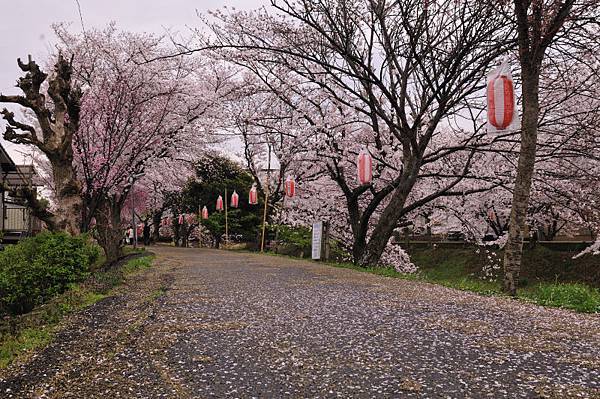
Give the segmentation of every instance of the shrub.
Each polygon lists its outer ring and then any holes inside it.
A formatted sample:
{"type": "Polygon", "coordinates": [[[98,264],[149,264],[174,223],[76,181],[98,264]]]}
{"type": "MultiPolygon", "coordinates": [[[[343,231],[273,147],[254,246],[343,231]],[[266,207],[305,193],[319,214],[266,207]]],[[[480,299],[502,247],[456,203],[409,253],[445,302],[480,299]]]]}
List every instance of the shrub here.
{"type": "Polygon", "coordinates": [[[35,237],[28,238],[15,245],[6,247],[4,251],[0,253],[0,314],[21,314],[29,311],[36,306],[45,302],[52,297],[65,291],[71,284],[81,281],[88,275],[90,267],[99,255],[99,249],[84,236],[72,237],[65,233],[43,233],[35,237]]]}
{"type": "Polygon", "coordinates": [[[596,312],[600,312],[600,292],[596,289],[580,283],[541,283],[530,292],[526,292],[525,296],[542,305],[573,309],[578,311],[591,313],[596,312]]]}
{"type": "Polygon", "coordinates": [[[311,253],[312,233],[310,229],[305,227],[296,227],[284,225],[270,227],[274,230],[270,233],[274,236],[276,230],[278,235],[278,240],[281,245],[277,249],[279,253],[295,256],[304,256],[311,253]]]}

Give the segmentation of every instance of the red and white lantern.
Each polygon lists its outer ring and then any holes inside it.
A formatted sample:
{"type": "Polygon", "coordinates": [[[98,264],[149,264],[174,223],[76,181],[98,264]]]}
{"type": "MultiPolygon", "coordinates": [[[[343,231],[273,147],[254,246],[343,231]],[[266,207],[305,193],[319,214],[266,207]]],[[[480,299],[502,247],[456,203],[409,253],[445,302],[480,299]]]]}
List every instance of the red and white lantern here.
{"type": "Polygon", "coordinates": [[[138,224],[137,227],[137,236],[140,237],[144,234],[143,233],[144,225],[142,224],[138,224]]]}
{"type": "Polygon", "coordinates": [[[184,223],[184,215],[182,214],[180,214],[178,218],[178,224],[181,225],[184,223]]]}
{"type": "Polygon", "coordinates": [[[219,196],[216,202],[216,210],[219,211],[223,211],[223,200],[222,196],[219,195],[219,196]]]}
{"type": "Polygon", "coordinates": [[[358,179],[361,185],[369,184],[372,180],[372,174],[373,164],[371,155],[365,150],[364,150],[359,153],[357,160],[357,171],[358,179]]]}
{"type": "Polygon", "coordinates": [[[254,205],[258,204],[258,195],[256,185],[253,185],[249,192],[249,204],[254,205]]]}
{"type": "Polygon", "coordinates": [[[234,191],[231,197],[231,207],[236,208],[238,208],[239,204],[239,196],[235,190],[234,191]]]}
{"type": "Polygon", "coordinates": [[[514,88],[514,84],[508,63],[504,62],[501,66],[494,70],[488,75],[487,84],[487,104],[488,126],[488,131],[493,132],[499,132],[518,129],[518,119],[516,109],[516,102],[514,88]]]}
{"type": "Polygon", "coordinates": [[[192,213],[190,213],[185,215],[185,219],[188,225],[193,225],[196,220],[196,215],[192,213]]]}
{"type": "Polygon", "coordinates": [[[202,209],[201,215],[202,213],[202,218],[203,220],[207,220],[209,215],[208,214],[208,210],[206,206],[205,205],[202,209]]]}
{"type": "Polygon", "coordinates": [[[285,194],[289,197],[291,198],[295,196],[295,181],[293,178],[289,177],[288,177],[285,182],[284,189],[285,187],[285,194]]]}

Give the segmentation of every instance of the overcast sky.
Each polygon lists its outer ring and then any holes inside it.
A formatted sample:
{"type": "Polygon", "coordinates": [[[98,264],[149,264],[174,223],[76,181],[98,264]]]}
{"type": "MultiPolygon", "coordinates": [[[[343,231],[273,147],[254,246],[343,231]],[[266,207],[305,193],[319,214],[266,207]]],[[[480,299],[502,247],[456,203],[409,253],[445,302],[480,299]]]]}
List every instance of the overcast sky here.
{"type": "MultiPolygon", "coordinates": [[[[16,80],[20,75],[20,71],[16,64],[17,56],[25,60],[29,53],[41,64],[49,55],[55,42],[50,25],[57,22],[71,23],[71,30],[78,31],[82,29],[76,0],[37,0],[33,1],[13,0],[0,0],[2,12],[2,23],[0,23],[0,93],[19,93],[14,87],[16,80]]],[[[196,13],[225,6],[232,6],[238,9],[252,9],[268,4],[268,0],[94,0],[79,0],[83,22],[86,27],[102,27],[111,21],[115,21],[120,29],[134,31],[141,31],[161,33],[166,29],[184,32],[190,27],[197,27],[199,23],[196,13]]],[[[17,163],[21,163],[24,158],[16,153],[18,146],[2,141],[3,146],[9,151],[17,163]]],[[[0,130],[4,132],[4,125],[0,121],[0,130]]]]}

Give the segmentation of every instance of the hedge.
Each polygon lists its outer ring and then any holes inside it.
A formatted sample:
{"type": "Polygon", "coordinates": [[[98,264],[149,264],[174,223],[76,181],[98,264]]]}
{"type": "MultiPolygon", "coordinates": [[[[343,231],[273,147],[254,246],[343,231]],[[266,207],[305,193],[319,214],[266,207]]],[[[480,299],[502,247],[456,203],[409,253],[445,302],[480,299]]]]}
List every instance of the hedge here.
{"type": "Polygon", "coordinates": [[[86,236],[73,237],[65,233],[53,233],[45,232],[34,237],[25,239],[15,245],[7,246],[4,251],[0,252],[0,315],[26,313],[54,296],[63,292],[72,284],[81,281],[87,277],[91,266],[98,258],[100,253],[98,247],[92,244],[86,236]]]}

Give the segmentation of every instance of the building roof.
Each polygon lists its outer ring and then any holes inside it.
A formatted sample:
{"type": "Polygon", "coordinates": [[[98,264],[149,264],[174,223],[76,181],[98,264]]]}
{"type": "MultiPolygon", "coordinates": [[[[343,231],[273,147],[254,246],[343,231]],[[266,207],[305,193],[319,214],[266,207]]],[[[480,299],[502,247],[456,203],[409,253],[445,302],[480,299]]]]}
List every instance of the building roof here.
{"type": "Polygon", "coordinates": [[[33,165],[16,165],[15,171],[10,171],[4,176],[4,181],[9,187],[24,186],[42,186],[43,184],[33,165]]]}
{"type": "Polygon", "coordinates": [[[2,145],[0,143],[0,167],[2,172],[6,172],[15,171],[17,170],[16,166],[14,162],[10,157],[2,145]]]}
{"type": "Polygon", "coordinates": [[[0,182],[9,187],[28,186],[42,186],[43,184],[42,180],[36,172],[33,165],[16,165],[10,157],[2,145],[0,143],[0,182]]]}

